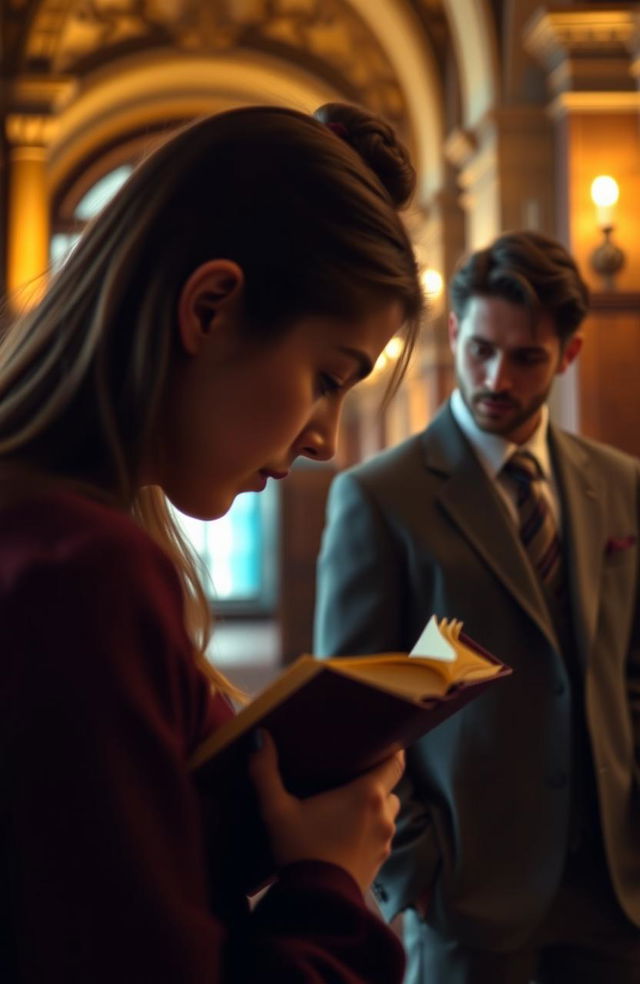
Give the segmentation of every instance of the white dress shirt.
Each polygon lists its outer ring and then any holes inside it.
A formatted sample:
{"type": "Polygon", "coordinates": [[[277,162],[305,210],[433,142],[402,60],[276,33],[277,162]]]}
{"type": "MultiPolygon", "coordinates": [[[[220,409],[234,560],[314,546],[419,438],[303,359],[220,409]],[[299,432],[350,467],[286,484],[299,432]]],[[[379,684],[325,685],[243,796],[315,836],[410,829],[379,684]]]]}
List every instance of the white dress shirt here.
{"type": "Polygon", "coordinates": [[[540,422],[531,437],[521,445],[517,445],[498,435],[481,430],[476,423],[459,390],[455,389],[451,395],[450,405],[454,418],[471,445],[481,465],[503,501],[515,525],[518,525],[518,511],[516,503],[516,485],[501,471],[508,459],[517,451],[525,451],[535,458],[541,470],[543,481],[543,493],[547,499],[560,534],[561,528],[561,516],[560,503],[557,486],[553,472],[548,443],[548,428],[549,412],[546,404],[542,405],[540,422]]]}

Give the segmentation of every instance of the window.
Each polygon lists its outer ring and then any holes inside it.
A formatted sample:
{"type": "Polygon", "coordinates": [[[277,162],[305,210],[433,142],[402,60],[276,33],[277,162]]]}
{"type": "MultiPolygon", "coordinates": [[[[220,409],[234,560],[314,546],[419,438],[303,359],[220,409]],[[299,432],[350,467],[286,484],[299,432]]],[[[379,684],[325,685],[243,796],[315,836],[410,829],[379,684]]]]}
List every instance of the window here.
{"type": "Polygon", "coordinates": [[[263,493],[245,493],[237,497],[228,513],[219,519],[204,523],[173,510],[181,528],[203,562],[209,575],[209,588],[215,610],[244,615],[269,613],[273,608],[277,587],[274,576],[276,515],[278,488],[270,483],[263,493]]]}
{"type": "Polygon", "coordinates": [[[58,231],[53,234],[50,244],[50,261],[52,266],[55,270],[63,261],[78,240],[82,224],[87,222],[99,212],[116,193],[132,172],[134,164],[128,163],[116,168],[99,179],[83,196],[77,204],[73,212],[74,226],[74,231],[58,231]]]}

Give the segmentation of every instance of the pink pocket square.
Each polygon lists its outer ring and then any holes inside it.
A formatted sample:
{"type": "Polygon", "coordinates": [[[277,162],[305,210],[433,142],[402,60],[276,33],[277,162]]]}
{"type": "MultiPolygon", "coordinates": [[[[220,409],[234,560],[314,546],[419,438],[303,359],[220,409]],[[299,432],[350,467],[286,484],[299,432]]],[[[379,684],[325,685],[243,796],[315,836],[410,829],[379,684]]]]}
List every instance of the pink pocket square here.
{"type": "Polygon", "coordinates": [[[609,538],[605,546],[605,554],[609,554],[623,550],[628,549],[636,544],[637,538],[635,535],[626,535],[628,536],[614,537],[609,538]]]}

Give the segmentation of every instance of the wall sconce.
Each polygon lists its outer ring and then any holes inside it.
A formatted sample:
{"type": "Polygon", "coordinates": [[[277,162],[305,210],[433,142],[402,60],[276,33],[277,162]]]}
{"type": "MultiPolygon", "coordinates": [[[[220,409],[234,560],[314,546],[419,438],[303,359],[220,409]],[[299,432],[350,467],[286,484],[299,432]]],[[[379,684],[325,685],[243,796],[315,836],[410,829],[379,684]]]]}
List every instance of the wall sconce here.
{"type": "Polygon", "coordinates": [[[613,177],[606,175],[600,175],[593,180],[591,187],[591,196],[596,208],[598,225],[603,234],[603,240],[591,255],[591,264],[594,270],[602,279],[605,290],[615,290],[614,276],[624,266],[625,256],[623,251],[610,240],[614,228],[613,219],[614,207],[619,197],[619,186],[613,177]]]}
{"type": "Polygon", "coordinates": [[[428,300],[433,300],[440,296],[443,290],[444,284],[442,276],[437,270],[428,267],[424,267],[421,272],[420,277],[424,292],[428,300]]]}

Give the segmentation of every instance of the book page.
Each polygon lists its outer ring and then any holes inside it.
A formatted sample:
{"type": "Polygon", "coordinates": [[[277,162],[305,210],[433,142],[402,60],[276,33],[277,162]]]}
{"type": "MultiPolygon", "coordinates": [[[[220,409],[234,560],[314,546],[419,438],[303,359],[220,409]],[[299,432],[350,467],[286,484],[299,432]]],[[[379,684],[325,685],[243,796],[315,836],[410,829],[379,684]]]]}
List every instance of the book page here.
{"type": "Polygon", "coordinates": [[[433,614],[428,621],[414,646],[409,654],[411,658],[422,657],[445,662],[455,662],[457,658],[455,640],[451,640],[450,634],[442,629],[448,620],[439,620],[433,614]]]}
{"type": "Polygon", "coordinates": [[[438,623],[438,631],[445,637],[456,653],[456,680],[466,680],[485,679],[494,675],[500,671],[499,665],[488,660],[480,653],[464,642],[460,637],[463,626],[462,621],[442,619],[438,623]]]}
{"type": "Polygon", "coordinates": [[[432,615],[411,653],[384,653],[366,657],[343,657],[327,661],[342,672],[418,700],[430,697],[442,697],[456,683],[490,678],[500,672],[500,665],[490,661],[460,640],[462,622],[456,620],[438,619],[432,615]]]}
{"type": "Polygon", "coordinates": [[[348,657],[328,661],[332,668],[346,675],[410,699],[418,701],[433,697],[443,697],[450,688],[450,682],[446,674],[442,673],[439,664],[421,659],[410,659],[405,653],[390,653],[369,657],[348,657]]]}

